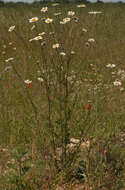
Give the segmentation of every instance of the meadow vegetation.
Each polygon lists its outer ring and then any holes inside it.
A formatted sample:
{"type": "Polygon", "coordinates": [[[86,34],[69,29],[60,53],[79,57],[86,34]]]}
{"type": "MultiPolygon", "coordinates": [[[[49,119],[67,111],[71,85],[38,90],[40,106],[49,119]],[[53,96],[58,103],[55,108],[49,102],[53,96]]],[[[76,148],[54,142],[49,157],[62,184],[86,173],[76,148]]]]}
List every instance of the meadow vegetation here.
{"type": "Polygon", "coordinates": [[[35,3],[30,5],[21,3],[16,4],[8,3],[0,6],[0,95],[0,190],[46,190],[50,189],[59,190],[73,190],[77,189],[90,190],[125,190],[125,94],[125,23],[125,5],[121,3],[113,4],[107,4],[99,3],[95,4],[71,3],[35,3]]]}

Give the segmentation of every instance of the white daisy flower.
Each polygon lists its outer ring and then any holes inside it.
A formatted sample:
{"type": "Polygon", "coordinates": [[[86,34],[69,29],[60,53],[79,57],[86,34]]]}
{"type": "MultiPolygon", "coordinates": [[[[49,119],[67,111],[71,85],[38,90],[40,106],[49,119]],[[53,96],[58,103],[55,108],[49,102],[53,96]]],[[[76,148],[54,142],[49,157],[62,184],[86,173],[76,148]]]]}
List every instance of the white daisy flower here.
{"type": "Polygon", "coordinates": [[[95,42],[95,39],[94,38],[90,38],[89,37],[88,42],[95,42]]]}
{"type": "Polygon", "coordinates": [[[48,11],[48,7],[43,7],[41,10],[41,12],[45,12],[48,11]]]}
{"type": "Polygon", "coordinates": [[[60,51],[60,55],[65,56],[66,54],[67,53],[61,52],[60,51]]]}
{"type": "Polygon", "coordinates": [[[29,20],[30,23],[37,22],[38,21],[38,17],[34,17],[30,19],[29,20]]]}
{"type": "Polygon", "coordinates": [[[66,22],[62,21],[60,21],[60,24],[66,24],[66,22]]]}
{"type": "Polygon", "coordinates": [[[83,28],[82,30],[83,32],[87,32],[87,29],[83,28]]]}
{"type": "Polygon", "coordinates": [[[46,32],[41,32],[43,33],[41,33],[37,34],[41,36],[46,34],[44,33],[46,32]]]}
{"type": "Polygon", "coordinates": [[[37,41],[43,39],[42,36],[38,35],[40,36],[36,36],[35,38],[29,40],[29,42],[31,42],[35,40],[37,41]]]}
{"type": "Polygon", "coordinates": [[[32,39],[37,41],[43,39],[41,36],[36,36],[38,37],[36,37],[32,39]]]}
{"type": "Polygon", "coordinates": [[[63,22],[66,23],[71,21],[72,20],[68,17],[67,17],[63,19],[63,22]]]}
{"type": "Polygon", "coordinates": [[[9,42],[9,45],[12,45],[12,42],[9,42]]]}
{"type": "Polygon", "coordinates": [[[13,26],[12,26],[7,30],[10,32],[11,32],[15,29],[15,25],[13,26]]]}
{"type": "Polygon", "coordinates": [[[73,51],[71,51],[72,56],[74,54],[76,53],[73,51]]]}
{"type": "Polygon", "coordinates": [[[81,141],[78,139],[77,139],[71,138],[70,141],[72,143],[77,144],[81,141]]]}
{"type": "Polygon", "coordinates": [[[71,16],[75,15],[75,12],[71,11],[68,11],[68,15],[71,16]]]}
{"type": "Polygon", "coordinates": [[[23,83],[29,84],[33,83],[31,82],[33,81],[28,79],[23,81],[25,82],[23,83]]]}
{"type": "Polygon", "coordinates": [[[107,65],[106,66],[106,67],[111,68],[113,68],[117,66],[114,64],[109,64],[107,65]]]}
{"type": "Polygon", "coordinates": [[[56,49],[57,47],[58,49],[60,45],[57,43],[55,44],[53,44],[52,48],[56,49]]]}
{"type": "Polygon", "coordinates": [[[14,60],[14,58],[10,57],[12,58],[8,58],[6,61],[5,59],[5,62],[9,62],[14,60]]]}
{"type": "Polygon", "coordinates": [[[5,45],[3,45],[3,47],[5,50],[7,46],[5,45]]]}
{"type": "Polygon", "coordinates": [[[43,82],[44,81],[42,77],[38,77],[37,79],[41,82],[43,82]]]}
{"type": "Polygon", "coordinates": [[[121,86],[122,85],[121,81],[116,80],[116,81],[113,82],[114,86],[121,86]]]}
{"type": "Polygon", "coordinates": [[[49,18],[48,17],[45,21],[45,23],[52,23],[53,21],[53,19],[49,18]]]}

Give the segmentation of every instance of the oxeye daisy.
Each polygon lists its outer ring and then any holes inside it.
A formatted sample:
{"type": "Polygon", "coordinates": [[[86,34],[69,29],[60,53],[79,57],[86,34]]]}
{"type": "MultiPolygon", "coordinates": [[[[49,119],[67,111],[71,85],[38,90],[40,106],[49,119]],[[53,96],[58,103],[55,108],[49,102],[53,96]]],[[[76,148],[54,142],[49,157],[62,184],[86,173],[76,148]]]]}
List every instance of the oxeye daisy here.
{"type": "Polygon", "coordinates": [[[74,54],[76,53],[73,51],[71,51],[72,56],[74,54]]]}
{"type": "Polygon", "coordinates": [[[7,46],[5,45],[3,45],[3,47],[5,50],[7,46]]]}
{"type": "Polygon", "coordinates": [[[60,55],[65,56],[66,54],[67,53],[61,52],[60,51],[60,55]]]}
{"type": "Polygon", "coordinates": [[[83,28],[82,30],[83,32],[87,32],[87,29],[83,28]]]}
{"type": "Polygon", "coordinates": [[[38,34],[41,36],[45,35],[45,32],[43,32],[38,34]]]}
{"type": "Polygon", "coordinates": [[[48,7],[43,7],[41,10],[41,12],[45,12],[48,11],[48,7]]]}
{"type": "Polygon", "coordinates": [[[65,23],[70,22],[71,19],[68,17],[67,17],[63,19],[64,24],[65,23]]]}
{"type": "Polygon", "coordinates": [[[66,22],[62,21],[60,21],[60,24],[66,24],[66,22]]]}
{"type": "Polygon", "coordinates": [[[72,143],[77,144],[81,141],[78,139],[77,139],[71,138],[70,141],[72,143]]]}
{"type": "Polygon", "coordinates": [[[38,21],[38,17],[34,17],[30,19],[29,20],[30,23],[37,22],[38,21]]]}
{"type": "Polygon", "coordinates": [[[33,39],[37,41],[43,39],[40,35],[34,38],[33,39]]]}
{"type": "Polygon", "coordinates": [[[9,62],[14,60],[15,59],[11,57],[11,58],[6,59],[5,62],[9,62]]]}
{"type": "Polygon", "coordinates": [[[23,83],[29,84],[33,83],[31,82],[33,81],[28,79],[23,81],[25,82],[23,83]]]}
{"type": "Polygon", "coordinates": [[[105,66],[108,67],[113,68],[117,66],[114,64],[109,64],[105,66]]]}
{"type": "Polygon", "coordinates": [[[15,28],[15,26],[11,26],[8,30],[10,32],[12,32],[15,28]]]}
{"type": "Polygon", "coordinates": [[[43,82],[45,80],[41,77],[36,78],[41,82],[43,82]]]}
{"type": "Polygon", "coordinates": [[[13,43],[11,42],[9,42],[10,47],[13,43]]]}
{"type": "Polygon", "coordinates": [[[92,43],[90,42],[95,42],[95,39],[94,38],[90,38],[89,37],[88,42],[92,43]]]}
{"type": "Polygon", "coordinates": [[[121,86],[122,85],[121,81],[116,80],[116,81],[113,82],[114,86],[121,86]]]}
{"type": "Polygon", "coordinates": [[[53,21],[53,19],[49,18],[48,17],[45,21],[45,23],[52,23],[53,21]]]}
{"type": "Polygon", "coordinates": [[[71,11],[68,11],[68,15],[71,16],[75,15],[75,12],[71,11]]]}
{"type": "Polygon", "coordinates": [[[52,48],[56,49],[57,47],[58,49],[60,45],[57,43],[55,44],[53,44],[52,48]]]}

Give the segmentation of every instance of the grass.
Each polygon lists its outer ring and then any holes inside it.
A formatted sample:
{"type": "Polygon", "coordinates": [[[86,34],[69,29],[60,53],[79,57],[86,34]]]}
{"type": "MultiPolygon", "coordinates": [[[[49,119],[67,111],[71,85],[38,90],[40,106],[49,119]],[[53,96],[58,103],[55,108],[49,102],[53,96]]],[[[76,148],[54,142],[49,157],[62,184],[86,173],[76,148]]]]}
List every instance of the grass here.
{"type": "Polygon", "coordinates": [[[95,190],[99,189],[122,190],[125,188],[125,184],[124,179],[125,175],[124,162],[125,161],[124,140],[125,125],[124,120],[125,91],[124,87],[125,83],[125,73],[124,58],[125,41],[124,31],[125,5],[121,3],[113,4],[87,4],[85,8],[79,8],[74,4],[61,4],[53,7],[51,3],[45,4],[35,3],[31,5],[21,3],[17,4],[8,3],[0,9],[0,45],[0,84],[1,88],[0,99],[0,143],[1,147],[0,158],[0,190],[23,189],[29,190],[46,189],[90,189],[95,190]],[[59,23],[66,17],[69,10],[75,11],[75,15],[71,16],[71,22],[64,24],[59,23]],[[29,42],[41,32],[45,32],[43,39],[29,42]],[[39,17],[38,21],[34,23],[28,23],[32,17],[39,17]],[[49,24],[45,23],[45,18],[53,18],[53,22],[49,24]],[[88,14],[89,11],[102,11],[102,14],[88,14]],[[46,6],[48,7],[48,11],[43,14],[40,9],[46,6]],[[11,32],[8,32],[9,27],[15,25],[15,29],[11,32]],[[54,49],[52,46],[59,42],[59,48],[54,49]],[[114,85],[116,80],[122,83],[118,86],[114,85]],[[33,83],[27,84],[24,80],[31,80],[33,83]],[[87,42],[91,38],[95,40],[94,42],[87,42]],[[56,16],[53,15],[59,12],[63,14],[56,16]],[[60,55],[60,51],[66,53],[66,55],[60,55]],[[87,33],[82,31],[83,28],[87,29],[87,33]],[[15,58],[10,61],[9,58],[15,58]],[[111,68],[114,63],[115,67],[111,68]],[[71,142],[73,138],[75,142],[71,142]]]}

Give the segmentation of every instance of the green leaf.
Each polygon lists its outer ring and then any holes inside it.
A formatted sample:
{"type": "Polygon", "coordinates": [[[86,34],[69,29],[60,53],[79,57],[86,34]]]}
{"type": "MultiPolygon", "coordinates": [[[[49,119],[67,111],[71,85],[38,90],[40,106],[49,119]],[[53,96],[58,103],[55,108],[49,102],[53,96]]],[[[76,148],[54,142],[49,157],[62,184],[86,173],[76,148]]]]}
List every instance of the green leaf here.
{"type": "Polygon", "coordinates": [[[16,170],[17,170],[17,169],[16,165],[9,163],[7,165],[8,167],[13,169],[16,170]]]}

